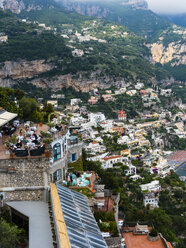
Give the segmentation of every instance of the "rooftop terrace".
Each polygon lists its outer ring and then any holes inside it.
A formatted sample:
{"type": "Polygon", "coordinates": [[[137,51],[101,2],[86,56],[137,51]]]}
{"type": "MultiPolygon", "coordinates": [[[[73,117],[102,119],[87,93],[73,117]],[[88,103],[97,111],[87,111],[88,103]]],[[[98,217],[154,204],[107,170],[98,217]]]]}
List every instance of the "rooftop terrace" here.
{"type": "Polygon", "coordinates": [[[0,140],[0,160],[7,159],[19,159],[20,157],[25,158],[40,158],[45,157],[44,151],[40,152],[36,149],[43,145],[42,140],[36,144],[34,142],[30,137],[33,133],[37,135],[38,138],[41,134],[41,131],[46,132],[50,129],[47,125],[40,125],[36,124],[31,126],[32,127],[27,128],[27,126],[23,124],[19,126],[15,127],[11,125],[12,126],[7,127],[7,129],[4,128],[4,130],[2,133],[2,137],[0,140]],[[12,135],[16,135],[17,139],[21,138],[22,140],[21,144],[22,143],[20,148],[13,149],[9,149],[9,146],[7,146],[7,142],[8,143],[11,136],[12,135]],[[15,150],[16,152],[16,149],[19,153],[22,152],[21,156],[16,156],[15,150]],[[29,152],[25,152],[25,156],[24,157],[24,152],[21,151],[26,150],[29,152]],[[36,151],[34,154],[33,150],[30,154],[30,152],[31,149],[36,151]],[[14,128],[14,131],[10,131],[11,128],[14,128]]]}

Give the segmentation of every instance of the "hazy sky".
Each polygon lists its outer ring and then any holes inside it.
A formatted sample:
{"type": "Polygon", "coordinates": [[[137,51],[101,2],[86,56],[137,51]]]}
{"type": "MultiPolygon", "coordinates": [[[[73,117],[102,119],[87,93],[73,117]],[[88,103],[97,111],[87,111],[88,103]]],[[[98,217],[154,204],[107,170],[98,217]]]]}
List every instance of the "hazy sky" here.
{"type": "Polygon", "coordinates": [[[147,0],[149,7],[149,8],[155,12],[160,13],[173,13],[171,14],[178,13],[186,13],[186,0],[147,0]]]}

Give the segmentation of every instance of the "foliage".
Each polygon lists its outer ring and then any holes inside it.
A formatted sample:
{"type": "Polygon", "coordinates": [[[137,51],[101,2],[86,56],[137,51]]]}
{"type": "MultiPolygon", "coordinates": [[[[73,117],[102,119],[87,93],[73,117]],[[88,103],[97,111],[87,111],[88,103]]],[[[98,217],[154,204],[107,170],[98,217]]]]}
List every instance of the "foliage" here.
{"type": "Polygon", "coordinates": [[[0,87],[0,106],[6,110],[11,112],[16,113],[18,112],[18,109],[14,100],[15,96],[16,98],[16,93],[13,89],[5,88],[0,87]]]}
{"type": "Polygon", "coordinates": [[[16,135],[12,135],[8,140],[9,142],[13,144],[17,144],[18,139],[16,135]]]}
{"type": "Polygon", "coordinates": [[[41,136],[44,138],[51,138],[51,134],[43,131],[40,131],[41,136]]]}
{"type": "Polygon", "coordinates": [[[152,229],[149,234],[150,236],[155,237],[158,235],[158,231],[157,233],[156,229],[152,229]]]}
{"type": "Polygon", "coordinates": [[[43,138],[43,143],[48,145],[52,143],[53,139],[51,138],[45,138],[44,140],[43,138]]]}
{"type": "Polygon", "coordinates": [[[94,216],[97,222],[99,222],[99,220],[103,221],[104,222],[110,221],[114,221],[114,213],[112,212],[101,211],[97,212],[94,212],[94,216]]]}
{"type": "Polygon", "coordinates": [[[16,248],[20,240],[21,240],[25,237],[23,229],[19,229],[16,225],[8,223],[8,222],[3,219],[0,219],[0,246],[3,248],[16,248]]]}
{"type": "Polygon", "coordinates": [[[19,101],[19,106],[22,111],[23,115],[23,119],[26,120],[27,120],[35,113],[36,116],[37,111],[41,110],[40,109],[39,105],[36,101],[36,100],[32,98],[28,98],[24,97],[19,101]]]}
{"type": "Polygon", "coordinates": [[[89,188],[78,188],[74,189],[74,190],[88,197],[89,198],[93,197],[93,193],[91,192],[89,188]]]}
{"type": "Polygon", "coordinates": [[[68,164],[68,167],[71,171],[75,172],[73,171],[81,171],[79,172],[83,171],[83,163],[82,158],[80,158],[76,161],[68,164]]]}
{"type": "Polygon", "coordinates": [[[14,16],[10,14],[7,17],[1,9],[0,14],[0,31],[8,35],[8,42],[0,44],[1,53],[0,54],[0,62],[10,60],[24,59],[31,60],[42,59],[46,59],[58,56],[62,58],[71,56],[70,50],[67,46],[66,48],[63,38],[59,36],[55,36],[52,32],[46,31],[41,31],[39,27],[33,24],[29,24],[22,22],[14,16]]]}

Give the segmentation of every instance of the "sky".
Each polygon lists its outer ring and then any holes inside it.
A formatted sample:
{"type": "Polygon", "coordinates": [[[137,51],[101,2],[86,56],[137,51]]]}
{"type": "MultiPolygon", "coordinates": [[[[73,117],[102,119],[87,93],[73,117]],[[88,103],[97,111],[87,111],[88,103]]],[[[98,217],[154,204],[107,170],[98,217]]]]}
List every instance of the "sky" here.
{"type": "Polygon", "coordinates": [[[150,9],[157,13],[164,13],[162,14],[168,13],[173,14],[182,13],[186,13],[186,0],[147,0],[149,6],[149,10],[150,9]]]}

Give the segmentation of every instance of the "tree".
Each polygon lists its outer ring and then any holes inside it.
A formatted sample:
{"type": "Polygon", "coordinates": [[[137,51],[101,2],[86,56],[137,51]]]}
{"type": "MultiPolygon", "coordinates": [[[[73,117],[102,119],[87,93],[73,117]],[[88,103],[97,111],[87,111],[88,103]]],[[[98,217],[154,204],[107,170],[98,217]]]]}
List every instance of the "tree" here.
{"type": "Polygon", "coordinates": [[[5,248],[16,248],[19,240],[19,235],[21,234],[22,230],[20,229],[15,225],[9,223],[2,219],[0,221],[0,247],[5,248]]]}
{"type": "Polygon", "coordinates": [[[39,111],[40,109],[39,105],[36,101],[36,100],[32,98],[28,98],[24,97],[19,101],[19,106],[22,110],[23,115],[23,119],[28,120],[32,120],[32,116],[35,111],[39,111]]]}

